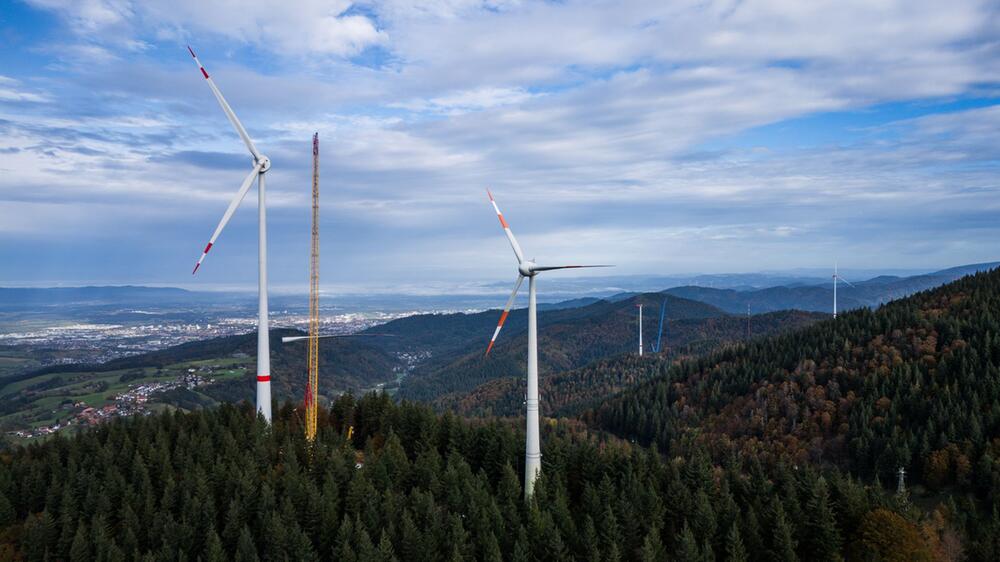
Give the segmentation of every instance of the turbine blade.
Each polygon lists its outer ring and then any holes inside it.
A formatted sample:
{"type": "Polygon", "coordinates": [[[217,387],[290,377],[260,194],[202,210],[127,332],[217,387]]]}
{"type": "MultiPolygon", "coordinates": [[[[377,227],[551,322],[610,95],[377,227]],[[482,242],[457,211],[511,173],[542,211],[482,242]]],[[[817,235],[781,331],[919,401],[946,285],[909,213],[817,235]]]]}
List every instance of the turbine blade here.
{"type": "MultiPolygon", "coordinates": [[[[319,335],[316,337],[320,339],[329,338],[339,338],[362,337],[396,337],[392,334],[370,333],[372,334],[367,333],[363,334],[339,334],[319,335]]],[[[311,336],[306,335],[302,336],[290,336],[282,337],[282,342],[287,343],[302,340],[310,339],[311,336]]]]}
{"type": "Polygon", "coordinates": [[[564,269],[589,268],[601,268],[614,267],[614,265],[565,265],[561,266],[534,266],[530,269],[533,271],[546,271],[564,269]]]}
{"type": "Polygon", "coordinates": [[[261,166],[258,162],[251,171],[244,181],[236,195],[231,201],[226,211],[205,248],[192,273],[193,276],[198,269],[224,228],[228,223],[237,208],[246,195],[252,185],[260,170],[261,166]]]}
{"type": "Polygon", "coordinates": [[[511,230],[509,225],[504,218],[495,201],[490,191],[487,189],[488,196],[498,216],[501,225],[511,245],[519,264],[524,261],[523,253],[518,243],[511,230]]]}
{"type": "Polygon", "coordinates": [[[857,288],[856,286],[843,278],[838,276],[838,280],[850,286],[850,287],[857,288]]]}
{"type": "Polygon", "coordinates": [[[246,146],[256,162],[260,158],[260,154],[257,150],[253,142],[222,94],[189,45],[188,50],[201,71],[208,84],[227,117],[246,146]]]}
{"type": "Polygon", "coordinates": [[[523,282],[524,276],[519,275],[511,295],[508,300],[500,317],[498,324],[485,352],[484,356],[488,356],[508,316],[509,312],[512,307],[518,291],[523,282]]]}

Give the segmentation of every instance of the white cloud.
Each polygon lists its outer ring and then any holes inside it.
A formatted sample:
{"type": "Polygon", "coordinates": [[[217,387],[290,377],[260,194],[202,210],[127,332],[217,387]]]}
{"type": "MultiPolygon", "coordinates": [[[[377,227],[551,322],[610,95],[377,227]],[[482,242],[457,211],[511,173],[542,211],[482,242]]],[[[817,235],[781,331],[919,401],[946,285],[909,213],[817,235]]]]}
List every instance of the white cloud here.
{"type": "Polygon", "coordinates": [[[28,91],[24,89],[20,81],[6,76],[0,75],[0,102],[21,102],[42,103],[51,100],[47,94],[35,91],[28,91]]]}
{"type": "Polygon", "coordinates": [[[132,15],[132,2],[128,0],[26,0],[31,4],[41,8],[57,12],[68,20],[72,26],[81,32],[94,32],[126,22],[132,15]]]}
{"type": "Polygon", "coordinates": [[[196,0],[30,0],[34,5],[62,14],[77,31],[93,40],[119,45],[128,50],[145,50],[148,46],[144,38],[172,38],[181,40],[200,34],[219,36],[286,54],[299,55],[311,53],[350,56],[385,40],[385,35],[365,15],[345,13],[353,4],[345,0],[298,0],[293,3],[271,0],[223,0],[208,2],[196,0]],[[120,33],[108,33],[109,29],[120,33]]]}
{"type": "Polygon", "coordinates": [[[418,112],[429,112],[453,115],[508,105],[516,105],[538,96],[528,92],[523,88],[510,88],[482,87],[475,89],[451,92],[429,99],[417,99],[401,102],[391,103],[389,107],[397,107],[418,112]]]}

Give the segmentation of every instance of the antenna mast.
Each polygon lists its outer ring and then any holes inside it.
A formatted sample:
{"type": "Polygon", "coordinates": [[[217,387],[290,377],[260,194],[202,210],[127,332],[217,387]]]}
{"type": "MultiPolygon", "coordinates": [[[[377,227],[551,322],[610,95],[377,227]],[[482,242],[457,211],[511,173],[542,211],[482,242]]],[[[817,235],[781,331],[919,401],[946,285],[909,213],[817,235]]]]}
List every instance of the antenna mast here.
{"type": "Polygon", "coordinates": [[[310,276],[310,306],[308,360],[308,380],[305,397],[306,418],[305,423],[305,435],[308,441],[314,441],[317,432],[318,394],[318,351],[319,329],[319,308],[318,304],[319,292],[319,179],[318,132],[313,135],[312,217],[310,276]]]}

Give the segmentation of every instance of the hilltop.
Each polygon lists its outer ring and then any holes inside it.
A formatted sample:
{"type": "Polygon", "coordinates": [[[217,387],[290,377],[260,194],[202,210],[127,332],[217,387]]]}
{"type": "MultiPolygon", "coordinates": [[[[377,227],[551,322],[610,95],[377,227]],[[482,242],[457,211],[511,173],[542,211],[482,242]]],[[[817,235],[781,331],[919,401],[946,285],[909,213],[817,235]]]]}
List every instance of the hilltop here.
{"type": "MultiPolygon", "coordinates": [[[[641,302],[651,310],[654,306],[658,311],[663,298],[667,299],[667,345],[708,347],[727,337],[741,337],[746,327],[720,335],[711,320],[727,316],[723,311],[706,304],[674,297],[652,294],[615,301],[601,301],[581,307],[539,311],[539,371],[541,376],[581,367],[596,360],[626,352],[637,347],[637,324],[636,305],[641,302]]],[[[485,348],[499,317],[499,311],[488,311],[475,316],[475,323],[461,333],[461,345],[436,352],[431,360],[419,366],[401,385],[400,397],[428,402],[443,394],[468,391],[489,380],[514,376],[524,376],[527,322],[527,309],[512,310],[490,357],[484,357],[485,348]]],[[[644,317],[646,334],[655,334],[659,323],[658,314],[644,317]]],[[[421,337],[430,338],[435,334],[427,329],[421,337]]],[[[404,323],[407,318],[392,323],[404,323]]]]}
{"type": "MultiPolygon", "coordinates": [[[[745,340],[746,317],[722,316],[706,319],[681,319],[668,324],[669,330],[660,354],[648,350],[641,359],[635,352],[635,343],[631,341],[621,353],[568,371],[549,373],[539,379],[541,410],[549,417],[571,416],[613,394],[664,372],[675,362],[701,354],[721,346],[732,345],[745,340]]],[[[433,403],[437,409],[469,415],[517,416],[522,414],[526,380],[523,375],[490,380],[467,392],[463,391],[447,393],[436,398],[433,403]]],[[[782,311],[752,316],[751,321],[756,337],[796,330],[826,318],[824,314],[798,311],[782,311]]],[[[526,342],[520,341],[522,354],[526,342]]],[[[518,360],[515,352],[510,361],[518,360]]]]}

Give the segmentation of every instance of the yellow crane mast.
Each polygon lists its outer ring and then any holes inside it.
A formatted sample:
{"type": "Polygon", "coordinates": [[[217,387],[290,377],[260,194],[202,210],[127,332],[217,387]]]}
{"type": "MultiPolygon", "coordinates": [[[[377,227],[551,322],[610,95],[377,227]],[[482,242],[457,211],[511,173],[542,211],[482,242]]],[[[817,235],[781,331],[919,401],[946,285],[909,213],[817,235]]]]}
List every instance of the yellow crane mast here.
{"type": "Polygon", "coordinates": [[[305,437],[311,442],[315,440],[317,429],[318,399],[318,351],[319,329],[319,204],[319,180],[318,131],[313,137],[312,217],[311,250],[310,273],[310,306],[308,360],[308,380],[305,397],[305,437]]]}

